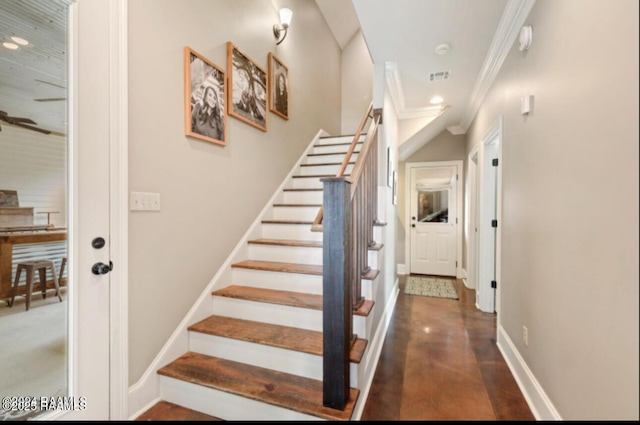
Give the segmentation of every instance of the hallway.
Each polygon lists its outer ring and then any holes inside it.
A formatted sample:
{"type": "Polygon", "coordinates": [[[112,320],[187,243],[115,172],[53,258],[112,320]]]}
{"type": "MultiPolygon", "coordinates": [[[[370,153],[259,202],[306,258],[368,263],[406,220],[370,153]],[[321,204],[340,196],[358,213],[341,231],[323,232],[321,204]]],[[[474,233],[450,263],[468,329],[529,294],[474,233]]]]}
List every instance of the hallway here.
{"type": "Polygon", "coordinates": [[[480,312],[474,305],[475,291],[467,289],[460,280],[453,281],[460,300],[436,298],[403,294],[406,275],[399,275],[400,292],[393,317],[388,330],[380,359],[361,420],[535,420],[496,344],[496,315],[480,312]]]}

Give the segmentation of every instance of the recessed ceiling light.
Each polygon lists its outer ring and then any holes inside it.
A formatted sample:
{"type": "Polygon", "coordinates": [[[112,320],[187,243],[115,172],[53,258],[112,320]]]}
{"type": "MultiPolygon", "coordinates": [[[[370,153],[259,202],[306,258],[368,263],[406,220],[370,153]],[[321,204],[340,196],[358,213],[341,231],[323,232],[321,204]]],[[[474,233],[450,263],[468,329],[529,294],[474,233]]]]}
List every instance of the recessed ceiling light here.
{"type": "Polygon", "coordinates": [[[17,44],[9,42],[4,42],[2,43],[3,47],[4,47],[11,50],[15,50],[19,48],[19,47],[17,44]]]}
{"type": "Polygon", "coordinates": [[[450,45],[446,43],[444,43],[439,45],[435,48],[435,52],[439,55],[444,55],[448,53],[450,49],[450,45]]]}
{"type": "Polygon", "coordinates": [[[29,44],[29,42],[21,37],[13,36],[10,38],[16,43],[20,45],[25,46],[29,44]]]}
{"type": "Polygon", "coordinates": [[[430,103],[435,105],[440,104],[442,103],[444,99],[440,96],[435,96],[431,98],[430,103]]]}

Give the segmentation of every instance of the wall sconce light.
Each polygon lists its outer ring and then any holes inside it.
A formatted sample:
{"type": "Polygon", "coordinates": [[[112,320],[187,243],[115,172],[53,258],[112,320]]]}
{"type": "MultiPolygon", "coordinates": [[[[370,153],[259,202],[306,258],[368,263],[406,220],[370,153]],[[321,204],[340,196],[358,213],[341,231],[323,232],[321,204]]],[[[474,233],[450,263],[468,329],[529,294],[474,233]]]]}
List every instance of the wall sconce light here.
{"type": "Polygon", "coordinates": [[[287,34],[289,26],[291,22],[292,16],[293,13],[291,9],[285,8],[281,8],[279,12],[280,20],[280,25],[274,24],[273,28],[274,36],[279,41],[275,44],[280,45],[285,38],[287,34]]]}

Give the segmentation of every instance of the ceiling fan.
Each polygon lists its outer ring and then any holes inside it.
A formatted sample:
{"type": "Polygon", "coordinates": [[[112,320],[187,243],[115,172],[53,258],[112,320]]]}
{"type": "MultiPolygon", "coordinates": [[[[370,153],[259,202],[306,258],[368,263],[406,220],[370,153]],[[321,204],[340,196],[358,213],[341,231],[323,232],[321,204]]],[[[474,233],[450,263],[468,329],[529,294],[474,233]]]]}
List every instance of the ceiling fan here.
{"type": "MultiPolygon", "coordinates": [[[[45,134],[50,134],[51,131],[32,126],[33,125],[37,125],[37,123],[32,120],[28,118],[18,117],[14,117],[10,116],[4,111],[0,111],[0,121],[3,121],[9,124],[24,128],[45,134]]],[[[1,132],[1,126],[0,129],[1,132]]]]}

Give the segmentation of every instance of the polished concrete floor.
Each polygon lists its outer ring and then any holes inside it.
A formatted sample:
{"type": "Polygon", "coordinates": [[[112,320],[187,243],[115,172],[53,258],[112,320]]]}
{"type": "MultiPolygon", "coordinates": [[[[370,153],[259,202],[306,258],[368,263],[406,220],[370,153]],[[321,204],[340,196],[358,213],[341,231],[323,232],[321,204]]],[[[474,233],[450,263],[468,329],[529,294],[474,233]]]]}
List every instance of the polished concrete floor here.
{"type": "Polygon", "coordinates": [[[361,420],[535,420],[520,390],[496,345],[496,315],[479,311],[475,306],[475,291],[466,288],[461,280],[452,280],[459,296],[458,300],[404,294],[405,275],[399,276],[400,292],[394,314],[387,333],[380,359],[361,420]]]}

